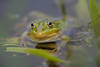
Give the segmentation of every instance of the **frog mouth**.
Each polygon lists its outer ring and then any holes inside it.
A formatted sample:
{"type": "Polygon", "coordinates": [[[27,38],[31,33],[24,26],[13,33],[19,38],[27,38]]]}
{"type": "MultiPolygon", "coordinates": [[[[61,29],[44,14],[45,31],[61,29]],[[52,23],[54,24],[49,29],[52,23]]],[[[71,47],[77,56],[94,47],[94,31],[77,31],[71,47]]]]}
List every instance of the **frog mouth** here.
{"type": "Polygon", "coordinates": [[[58,33],[47,34],[43,34],[39,33],[35,35],[34,38],[39,39],[43,39],[52,37],[58,34],[58,33]]]}
{"type": "Polygon", "coordinates": [[[57,38],[61,35],[58,33],[44,34],[38,33],[33,35],[28,35],[29,37],[32,41],[43,42],[52,41],[57,40],[57,38]]]}

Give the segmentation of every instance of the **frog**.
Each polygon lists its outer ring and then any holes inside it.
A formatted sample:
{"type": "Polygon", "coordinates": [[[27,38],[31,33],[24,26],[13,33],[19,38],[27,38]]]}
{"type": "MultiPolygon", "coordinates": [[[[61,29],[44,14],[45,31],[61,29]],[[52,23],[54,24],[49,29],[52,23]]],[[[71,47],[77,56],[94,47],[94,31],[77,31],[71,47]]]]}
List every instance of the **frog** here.
{"type": "Polygon", "coordinates": [[[48,19],[47,17],[43,19],[39,19],[31,21],[31,22],[27,27],[27,28],[24,32],[19,39],[19,43],[23,48],[23,46],[25,47],[29,47],[30,45],[35,46],[35,48],[42,49],[46,48],[44,49],[48,51],[48,52],[53,54],[53,55],[58,51],[62,48],[60,47],[64,47],[65,44],[70,41],[70,36],[66,35],[63,34],[64,31],[67,26],[67,23],[64,22],[66,21],[62,19],[49,17],[48,19]],[[60,46],[57,46],[57,44],[60,40],[61,42],[62,43],[58,44],[60,46]]]}
{"type": "MultiPolygon", "coordinates": [[[[42,18],[36,19],[34,21],[34,18],[32,22],[31,20],[27,27],[25,31],[24,31],[19,39],[19,43],[25,46],[27,46],[29,42],[30,45],[30,42],[34,42],[35,44],[38,43],[36,44],[45,43],[49,43],[53,42],[62,41],[61,44],[61,46],[63,46],[72,39],[71,38],[71,37],[67,35],[64,34],[65,30],[66,32],[66,28],[68,24],[69,23],[65,20],[67,20],[67,16],[65,15],[67,15],[65,6],[64,1],[65,0],[59,0],[59,4],[61,8],[62,16],[61,18],[54,18],[50,16],[48,16],[42,13],[34,13],[37,14],[41,14],[39,15],[43,17],[42,18]]],[[[45,47],[47,47],[46,44],[45,47]]]]}
{"type": "Polygon", "coordinates": [[[65,24],[66,27],[66,24],[63,22],[65,21],[58,19],[60,20],[56,19],[44,18],[46,19],[41,19],[33,21],[31,22],[33,23],[29,24],[28,29],[22,34],[22,38],[25,38],[26,37],[31,40],[31,41],[40,43],[45,42],[50,42],[59,40],[64,39],[64,37],[66,37],[69,41],[70,37],[68,38],[68,37],[68,36],[64,36],[66,35],[63,36],[63,30],[65,27],[63,28],[61,27],[65,25],[63,24],[65,24]]]}
{"type": "MultiPolygon", "coordinates": [[[[48,51],[50,53],[55,56],[58,56],[57,51],[58,53],[61,49],[63,47],[68,43],[66,42],[70,42],[70,38],[71,40],[70,36],[66,35],[64,35],[64,32],[67,26],[67,22],[63,19],[62,18],[58,18],[46,17],[47,18],[38,19],[31,21],[29,25],[28,25],[26,29],[23,33],[19,39],[19,43],[23,48],[23,46],[25,47],[29,47],[29,45],[32,45],[32,48],[34,45],[36,49],[40,49],[48,51]],[[62,41],[59,43],[57,42],[62,41]]],[[[50,66],[52,64],[56,65],[57,64],[51,61],[47,61],[48,65],[50,66]]],[[[29,55],[31,54],[26,54],[29,55]]]]}

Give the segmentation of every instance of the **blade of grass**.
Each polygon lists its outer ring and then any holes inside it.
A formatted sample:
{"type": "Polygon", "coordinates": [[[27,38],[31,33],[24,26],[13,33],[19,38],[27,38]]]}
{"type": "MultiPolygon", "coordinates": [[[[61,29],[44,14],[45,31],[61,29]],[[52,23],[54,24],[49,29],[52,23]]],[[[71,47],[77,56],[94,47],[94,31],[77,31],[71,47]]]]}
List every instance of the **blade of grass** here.
{"type": "Polygon", "coordinates": [[[19,46],[18,43],[0,43],[0,46],[19,46]]]}
{"type": "Polygon", "coordinates": [[[92,25],[91,23],[93,29],[95,38],[98,37],[100,37],[100,29],[99,31],[100,27],[100,14],[98,8],[97,8],[95,0],[89,0],[89,4],[90,12],[90,16],[92,21],[92,25]]]}
{"type": "Polygon", "coordinates": [[[95,0],[89,0],[89,4],[90,12],[90,16],[92,21],[96,19],[99,14],[98,8],[97,8],[95,0]]]}
{"type": "Polygon", "coordinates": [[[60,62],[64,62],[64,61],[56,57],[44,50],[38,49],[27,48],[21,47],[8,47],[6,51],[9,52],[15,52],[22,53],[26,53],[39,56],[44,58],[50,61],[57,62],[62,63],[60,62]]]}

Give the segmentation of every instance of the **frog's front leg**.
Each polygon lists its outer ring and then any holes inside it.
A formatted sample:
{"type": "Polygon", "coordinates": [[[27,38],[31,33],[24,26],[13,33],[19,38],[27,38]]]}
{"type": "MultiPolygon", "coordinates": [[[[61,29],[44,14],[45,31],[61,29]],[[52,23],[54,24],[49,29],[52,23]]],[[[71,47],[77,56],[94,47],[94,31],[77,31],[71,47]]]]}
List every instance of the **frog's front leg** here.
{"type": "Polygon", "coordinates": [[[62,39],[62,44],[61,45],[62,47],[66,47],[67,49],[67,54],[66,58],[67,60],[71,58],[72,56],[72,49],[70,45],[67,43],[71,41],[71,37],[66,35],[63,35],[61,39],[62,39]]]}
{"type": "Polygon", "coordinates": [[[71,38],[70,37],[66,35],[62,35],[61,37],[62,43],[61,42],[61,47],[65,46],[69,41],[70,43],[71,38]]]}

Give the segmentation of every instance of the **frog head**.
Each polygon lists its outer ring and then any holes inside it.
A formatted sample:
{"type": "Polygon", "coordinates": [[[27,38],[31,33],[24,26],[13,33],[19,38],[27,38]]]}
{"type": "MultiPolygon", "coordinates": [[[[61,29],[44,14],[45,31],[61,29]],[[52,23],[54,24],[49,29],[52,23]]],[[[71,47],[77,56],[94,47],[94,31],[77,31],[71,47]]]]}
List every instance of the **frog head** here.
{"type": "Polygon", "coordinates": [[[61,20],[47,19],[38,19],[40,20],[36,20],[32,22],[29,26],[30,26],[30,30],[29,28],[27,35],[32,41],[42,42],[46,42],[53,41],[57,40],[61,33],[61,25],[62,21],[61,20]]]}

